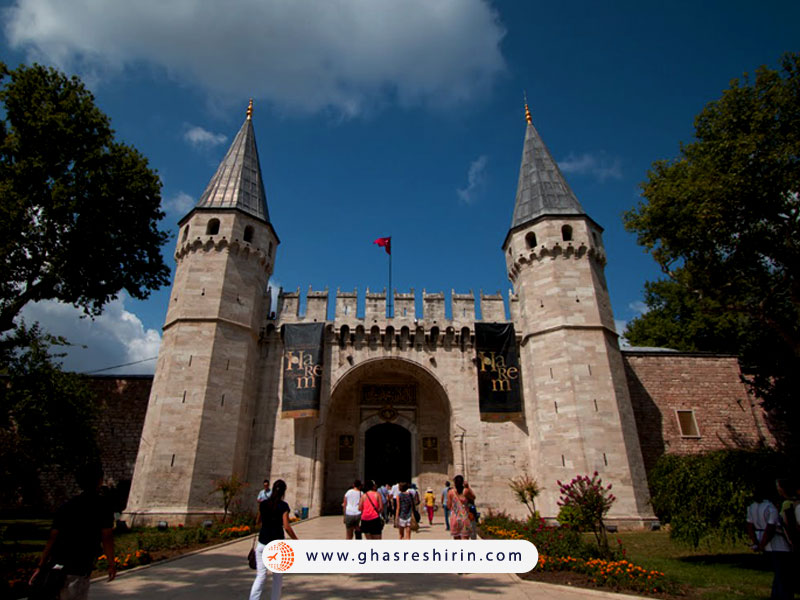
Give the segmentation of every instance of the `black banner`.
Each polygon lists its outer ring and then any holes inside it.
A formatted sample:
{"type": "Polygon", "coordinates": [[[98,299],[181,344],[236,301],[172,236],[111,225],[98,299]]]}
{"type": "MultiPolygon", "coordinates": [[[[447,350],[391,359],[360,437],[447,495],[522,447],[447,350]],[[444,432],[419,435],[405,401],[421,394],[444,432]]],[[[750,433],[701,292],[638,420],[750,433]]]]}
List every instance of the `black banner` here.
{"type": "Polygon", "coordinates": [[[315,417],[319,414],[321,388],[323,369],[323,345],[324,323],[311,323],[307,324],[285,324],[283,333],[284,341],[282,413],[283,418],[315,417]]]}
{"type": "Polygon", "coordinates": [[[512,323],[475,323],[475,334],[478,371],[479,405],[481,420],[498,422],[522,419],[522,406],[520,386],[520,373],[515,331],[512,323]]]}

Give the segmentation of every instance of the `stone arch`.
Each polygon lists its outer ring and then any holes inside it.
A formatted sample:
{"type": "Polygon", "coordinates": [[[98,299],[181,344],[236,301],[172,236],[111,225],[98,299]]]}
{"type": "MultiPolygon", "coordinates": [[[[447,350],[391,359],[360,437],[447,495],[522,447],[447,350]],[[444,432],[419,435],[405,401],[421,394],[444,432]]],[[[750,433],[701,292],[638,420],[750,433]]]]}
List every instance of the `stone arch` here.
{"type": "MultiPolygon", "coordinates": [[[[322,448],[319,457],[322,463],[320,471],[325,474],[319,493],[323,513],[334,514],[341,509],[342,495],[354,479],[365,477],[367,432],[376,425],[387,424],[398,425],[409,432],[411,439],[410,456],[400,456],[397,460],[406,462],[413,481],[420,486],[440,486],[452,471],[458,449],[454,441],[453,424],[453,410],[445,385],[429,367],[404,357],[375,357],[355,364],[334,376],[331,382],[330,402],[323,410],[322,448]],[[431,441],[438,448],[431,454],[431,441]]],[[[395,457],[391,452],[383,455],[395,457]]]]}

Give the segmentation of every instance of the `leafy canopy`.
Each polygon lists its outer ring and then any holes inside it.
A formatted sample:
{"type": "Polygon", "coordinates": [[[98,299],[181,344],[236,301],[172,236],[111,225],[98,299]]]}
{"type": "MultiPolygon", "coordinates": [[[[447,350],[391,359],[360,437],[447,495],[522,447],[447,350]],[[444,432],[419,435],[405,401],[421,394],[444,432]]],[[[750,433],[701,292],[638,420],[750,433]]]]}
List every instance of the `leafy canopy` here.
{"type": "Polygon", "coordinates": [[[625,224],[661,266],[665,280],[647,283],[645,300],[651,311],[631,323],[625,336],[636,345],[664,345],[685,351],[705,350],[740,354],[756,391],[765,401],[765,407],[776,410],[782,420],[797,421],[797,410],[790,390],[796,389],[800,363],[800,116],[800,54],[786,54],[778,71],[761,66],[753,79],[734,80],[719,100],[709,103],[695,120],[695,141],[681,146],[678,159],[655,161],[642,188],[643,201],[625,215],[625,224]]]}
{"type": "Polygon", "coordinates": [[[76,77],[69,78],[53,69],[36,65],[10,70],[0,63],[0,188],[0,335],[14,328],[14,319],[28,302],[49,299],[71,303],[95,316],[123,288],[134,298],[145,299],[150,291],[168,283],[168,272],[159,249],[169,236],[156,226],[164,214],[160,209],[160,180],[139,151],[116,141],[108,119],[95,105],[93,96],[76,77]]]}

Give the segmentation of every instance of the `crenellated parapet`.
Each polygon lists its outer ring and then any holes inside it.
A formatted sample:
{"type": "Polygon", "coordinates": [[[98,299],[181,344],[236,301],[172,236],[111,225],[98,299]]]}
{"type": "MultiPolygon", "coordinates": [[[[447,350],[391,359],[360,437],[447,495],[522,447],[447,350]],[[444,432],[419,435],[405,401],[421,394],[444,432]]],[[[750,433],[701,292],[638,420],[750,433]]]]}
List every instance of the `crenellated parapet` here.
{"type": "Polygon", "coordinates": [[[595,261],[601,266],[606,266],[606,256],[602,248],[595,246],[587,246],[584,242],[576,243],[568,242],[556,242],[551,245],[541,245],[518,253],[510,263],[510,268],[508,276],[511,281],[515,282],[519,273],[525,266],[539,263],[549,260],[574,260],[587,259],[595,261]]]}
{"type": "MultiPolygon", "coordinates": [[[[353,331],[359,324],[369,333],[375,326],[383,333],[391,326],[398,332],[404,325],[413,333],[416,327],[423,326],[429,332],[436,328],[441,335],[448,327],[453,329],[453,336],[464,327],[470,328],[475,321],[492,322],[505,322],[514,317],[514,312],[509,316],[506,307],[506,301],[517,314],[518,298],[509,291],[508,300],[499,291],[495,294],[485,294],[481,291],[478,300],[480,304],[480,319],[476,310],[476,298],[474,292],[458,293],[451,289],[449,302],[444,292],[428,292],[424,290],[418,296],[413,289],[405,293],[395,291],[387,312],[387,290],[372,291],[368,287],[365,292],[335,290],[333,321],[337,329],[342,325],[348,325],[353,331]],[[416,306],[422,306],[421,315],[416,306]]],[[[269,320],[277,326],[287,323],[318,322],[328,321],[329,297],[328,290],[316,291],[309,287],[304,299],[299,287],[294,291],[280,290],[274,312],[270,313],[269,320]]]]}
{"type": "Polygon", "coordinates": [[[256,247],[249,243],[236,239],[230,240],[225,236],[206,235],[208,236],[198,236],[194,239],[188,240],[178,247],[174,255],[176,262],[180,262],[189,254],[201,252],[219,252],[226,251],[233,255],[238,255],[245,258],[251,258],[257,261],[265,271],[269,269],[271,257],[263,249],[256,247]]]}

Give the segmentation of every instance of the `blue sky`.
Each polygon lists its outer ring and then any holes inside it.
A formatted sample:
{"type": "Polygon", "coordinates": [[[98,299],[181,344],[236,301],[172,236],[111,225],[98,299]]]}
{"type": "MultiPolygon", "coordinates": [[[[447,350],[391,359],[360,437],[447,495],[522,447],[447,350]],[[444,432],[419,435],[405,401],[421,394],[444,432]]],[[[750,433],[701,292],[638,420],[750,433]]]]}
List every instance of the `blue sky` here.
{"type": "MultiPolygon", "coordinates": [[[[21,0],[3,3],[0,57],[11,66],[35,60],[82,76],[111,120],[119,139],[138,147],[162,176],[166,231],[170,231],[202,192],[244,118],[248,97],[256,99],[254,119],[271,218],[281,240],[273,280],[287,289],[381,289],[387,285],[386,254],[371,242],[379,236],[393,236],[393,286],[399,291],[508,291],[501,245],[510,224],[524,133],[523,90],[527,90],[534,122],[588,214],[605,229],[609,289],[616,318],[622,323],[639,314],[644,281],[660,276],[654,262],[623,229],[621,214],[638,202],[638,187],[653,160],[676,156],[681,141],[691,141],[694,116],[735,78],[764,64],[776,66],[783,51],[798,51],[800,6],[797,2],[587,2],[557,3],[463,0],[280,2],[273,0],[95,2],[91,0],[21,0]]],[[[27,308],[24,314],[78,344],[64,361],[67,368],[89,371],[156,356],[169,290],[162,289],[143,302],[122,296],[95,322],[80,318],[74,309],[49,302],[27,308]]],[[[117,372],[152,372],[153,360],[117,372]]],[[[174,239],[163,250],[171,266],[174,239]]]]}

